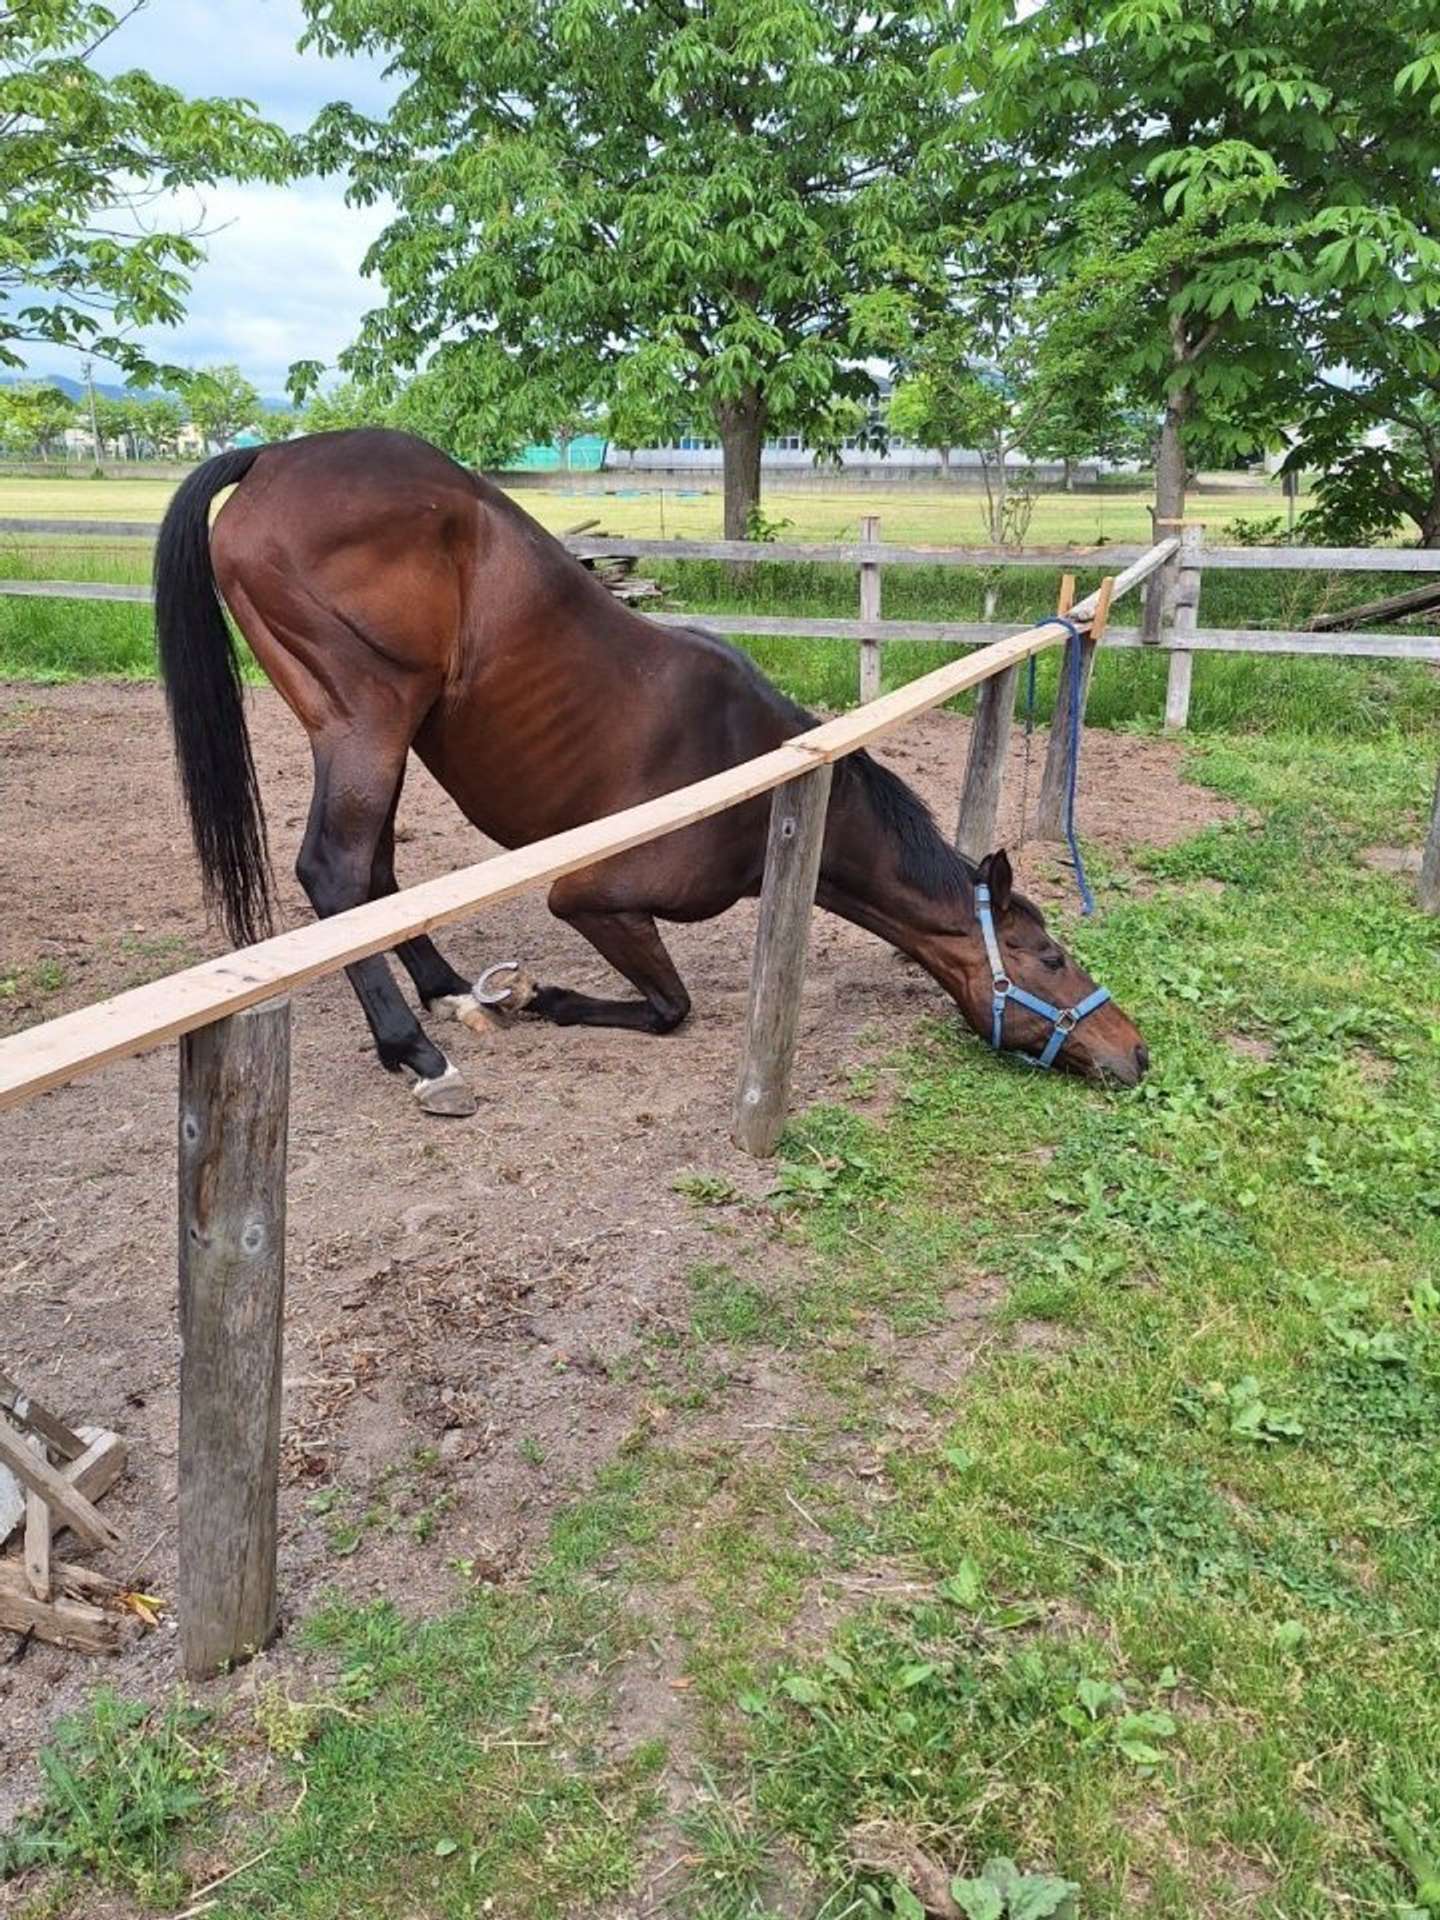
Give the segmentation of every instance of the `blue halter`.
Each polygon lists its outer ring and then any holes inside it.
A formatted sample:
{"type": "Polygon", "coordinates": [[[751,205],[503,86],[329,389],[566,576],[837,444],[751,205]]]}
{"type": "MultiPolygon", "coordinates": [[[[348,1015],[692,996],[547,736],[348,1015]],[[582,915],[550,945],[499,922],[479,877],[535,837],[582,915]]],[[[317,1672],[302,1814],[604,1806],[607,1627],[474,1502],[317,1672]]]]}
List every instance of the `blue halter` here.
{"type": "Polygon", "coordinates": [[[995,928],[989,885],[980,882],[975,889],[977,911],[993,981],[991,1044],[994,1051],[1001,1052],[1006,1003],[1012,1001],[1051,1023],[1051,1031],[1042,1052],[1037,1056],[1016,1053],[1014,1057],[1048,1070],[1082,1020],[1112,998],[1105,987],[1097,987],[1075,1007],[1062,1010],[1012,982],[1006,975],[995,928]]]}

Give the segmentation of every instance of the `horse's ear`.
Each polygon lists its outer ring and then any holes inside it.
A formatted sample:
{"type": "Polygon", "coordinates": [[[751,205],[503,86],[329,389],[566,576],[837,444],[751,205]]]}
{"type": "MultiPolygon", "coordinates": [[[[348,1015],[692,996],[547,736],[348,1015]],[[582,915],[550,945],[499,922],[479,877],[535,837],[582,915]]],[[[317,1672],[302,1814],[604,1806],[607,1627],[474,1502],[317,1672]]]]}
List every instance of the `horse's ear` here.
{"type": "Polygon", "coordinates": [[[979,868],[979,878],[989,886],[993,910],[998,915],[1003,915],[1009,907],[1013,886],[1013,874],[1008,855],[1004,849],[999,849],[985,857],[979,868]]]}

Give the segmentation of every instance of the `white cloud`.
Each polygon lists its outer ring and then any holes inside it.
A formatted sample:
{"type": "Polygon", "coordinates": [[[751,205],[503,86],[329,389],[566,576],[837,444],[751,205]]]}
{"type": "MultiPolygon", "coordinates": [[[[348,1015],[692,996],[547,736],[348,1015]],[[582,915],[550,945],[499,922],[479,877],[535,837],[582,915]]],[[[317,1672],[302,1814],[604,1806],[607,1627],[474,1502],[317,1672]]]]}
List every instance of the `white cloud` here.
{"type": "MultiPolygon", "coordinates": [[[[360,261],[389,216],[387,207],[346,208],[342,181],[302,181],[285,188],[233,185],[218,187],[176,209],[180,225],[193,225],[199,212],[208,233],[206,262],[196,273],[182,324],[144,335],[144,344],[157,358],[189,366],[233,361],[267,394],[282,394],[288,365],[301,357],[331,361],[354,336],[363,312],[382,301],[379,287],[361,277],[360,261]]],[[[382,112],[393,90],[373,63],[329,60],[296,51],[304,21],[299,0],[254,0],[238,5],[216,0],[151,0],[104,48],[103,63],[113,71],[138,66],[193,95],[222,94],[253,98],[265,115],[297,131],[329,100],[345,97],[367,111],[382,112]]],[[[29,363],[38,372],[76,372],[75,357],[37,347],[29,363]]],[[[150,221],[166,217],[152,207],[150,221]]]]}

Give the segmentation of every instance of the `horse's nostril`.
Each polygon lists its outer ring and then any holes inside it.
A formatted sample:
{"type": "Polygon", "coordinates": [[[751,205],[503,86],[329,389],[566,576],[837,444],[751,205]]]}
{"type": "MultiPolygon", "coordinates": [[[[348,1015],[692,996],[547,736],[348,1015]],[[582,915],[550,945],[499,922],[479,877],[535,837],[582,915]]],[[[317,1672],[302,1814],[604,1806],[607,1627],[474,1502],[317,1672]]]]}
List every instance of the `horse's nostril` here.
{"type": "Polygon", "coordinates": [[[1134,1050],[1134,1057],[1138,1070],[1141,1075],[1147,1072],[1150,1061],[1148,1047],[1142,1042],[1137,1044],[1134,1050]]]}

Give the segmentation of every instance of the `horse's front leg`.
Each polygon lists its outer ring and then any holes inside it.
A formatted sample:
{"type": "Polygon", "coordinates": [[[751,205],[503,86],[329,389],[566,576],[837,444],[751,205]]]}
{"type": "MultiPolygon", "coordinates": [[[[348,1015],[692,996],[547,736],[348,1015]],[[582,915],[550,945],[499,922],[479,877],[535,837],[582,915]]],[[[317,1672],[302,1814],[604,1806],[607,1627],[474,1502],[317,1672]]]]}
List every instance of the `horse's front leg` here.
{"type": "MultiPolygon", "coordinates": [[[[295,871],[318,916],[328,917],[371,899],[376,856],[393,814],[408,741],[395,754],[352,731],[335,740],[321,736],[314,741],[315,781],[309,820],[295,871]]],[[[347,966],[346,973],[366,1015],[382,1064],[391,1072],[407,1071],[413,1078],[413,1093],[423,1112],[464,1117],[476,1111],[476,1100],[460,1073],[428,1037],[406,1003],[382,954],[347,966]]]]}

